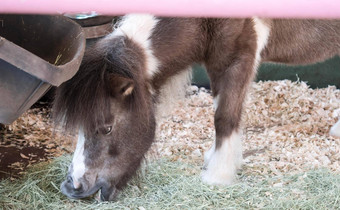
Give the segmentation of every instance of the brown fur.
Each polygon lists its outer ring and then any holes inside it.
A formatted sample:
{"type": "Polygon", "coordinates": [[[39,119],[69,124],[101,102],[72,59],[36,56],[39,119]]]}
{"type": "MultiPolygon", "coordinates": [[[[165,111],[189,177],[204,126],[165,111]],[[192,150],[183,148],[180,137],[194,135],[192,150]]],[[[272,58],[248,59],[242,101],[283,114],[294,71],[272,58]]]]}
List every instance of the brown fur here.
{"type": "Polygon", "coordinates": [[[277,20],[268,21],[272,29],[271,32],[267,47],[265,49],[262,53],[262,61],[266,62],[270,61],[296,65],[297,64],[307,64],[319,62],[331,57],[340,53],[340,20],[285,20],[277,19],[277,20]]]}
{"type": "Polygon", "coordinates": [[[73,190],[71,179],[63,185],[62,190],[72,198],[86,197],[88,192],[101,188],[104,200],[110,200],[114,189],[121,189],[139,167],[145,153],[150,146],[154,138],[155,124],[153,102],[149,87],[145,81],[145,76],[143,72],[145,65],[143,58],[144,54],[136,44],[130,40],[121,37],[111,40],[102,40],[91,49],[87,51],[80,69],[72,79],[65,83],[58,89],[54,106],[54,116],[57,123],[63,124],[65,129],[72,129],[83,128],[87,140],[84,147],[86,152],[86,164],[90,173],[83,178],[82,189],[73,190]],[[114,132],[106,136],[104,132],[105,125],[116,124],[114,132]],[[120,166],[118,172],[114,177],[110,176],[112,169],[106,165],[120,166]],[[128,95],[124,95],[127,85],[134,88],[128,95]],[[90,174],[104,175],[99,179],[94,179],[90,174]]]}
{"type": "MultiPolygon", "coordinates": [[[[87,51],[84,58],[79,71],[72,79],[61,85],[58,89],[54,103],[54,119],[57,124],[63,124],[65,129],[72,130],[82,127],[85,129],[85,133],[91,133],[96,128],[111,120],[111,114],[110,110],[111,98],[119,97],[120,86],[119,83],[122,79],[130,79],[134,84],[134,89],[130,96],[123,100],[124,106],[131,110],[135,110],[141,115],[150,114],[143,111],[148,104],[143,95],[146,94],[142,89],[148,88],[144,81],[143,69],[145,65],[143,58],[143,51],[135,44],[130,40],[122,37],[112,40],[103,40],[87,51]]],[[[148,118],[147,115],[142,117],[148,118]]]]}
{"type": "MultiPolygon", "coordinates": [[[[113,188],[121,189],[135,172],[139,166],[143,156],[150,146],[154,137],[155,124],[153,103],[157,98],[163,84],[173,76],[186,69],[194,62],[205,64],[208,72],[214,97],[219,96],[219,103],[215,115],[216,139],[216,149],[220,148],[224,139],[240,128],[241,116],[244,100],[248,87],[256,72],[256,66],[257,36],[252,19],[164,18],[160,18],[151,36],[153,53],[160,63],[158,71],[152,78],[148,78],[143,49],[138,44],[126,37],[109,37],[100,41],[87,52],[82,65],[75,77],[61,86],[58,91],[54,107],[55,118],[57,122],[63,122],[66,128],[74,129],[80,126],[84,128],[87,140],[85,144],[86,160],[90,172],[96,174],[103,180],[97,188],[101,187],[104,194],[104,200],[112,200],[115,194],[113,188]],[[101,132],[107,124],[114,124],[113,132],[106,136],[101,132]]],[[[327,20],[265,20],[271,30],[267,45],[260,55],[263,61],[281,62],[291,64],[301,64],[317,62],[335,55],[339,53],[340,41],[340,22],[327,20]]],[[[76,193],[72,186],[66,185],[69,189],[66,194],[71,197],[83,197],[87,194],[76,193]]],[[[88,187],[95,184],[92,178],[86,178],[88,187]]]]}

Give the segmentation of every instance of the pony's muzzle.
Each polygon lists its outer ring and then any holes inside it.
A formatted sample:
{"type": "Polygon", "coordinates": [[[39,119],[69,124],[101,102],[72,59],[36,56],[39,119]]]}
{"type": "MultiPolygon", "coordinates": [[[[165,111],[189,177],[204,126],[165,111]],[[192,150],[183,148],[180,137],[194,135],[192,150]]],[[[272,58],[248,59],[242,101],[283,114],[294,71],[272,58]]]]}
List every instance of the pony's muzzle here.
{"type": "Polygon", "coordinates": [[[74,181],[70,175],[68,175],[66,180],[61,184],[61,192],[65,195],[71,198],[83,198],[88,196],[92,194],[98,190],[98,189],[94,191],[95,190],[91,190],[91,192],[87,191],[86,186],[84,183],[77,182],[75,185],[74,181]]]}
{"type": "Polygon", "coordinates": [[[83,184],[73,179],[72,176],[68,175],[67,178],[67,184],[71,185],[75,191],[82,191],[83,185],[83,184]]]}
{"type": "Polygon", "coordinates": [[[115,187],[113,187],[106,182],[102,180],[97,182],[94,186],[89,187],[86,180],[82,180],[76,184],[75,185],[75,180],[73,180],[72,176],[68,175],[66,179],[61,185],[61,192],[68,197],[74,199],[79,199],[83,198],[88,197],[94,194],[99,190],[101,191],[100,196],[100,200],[103,201],[111,201],[116,197],[117,191],[115,187]]]}

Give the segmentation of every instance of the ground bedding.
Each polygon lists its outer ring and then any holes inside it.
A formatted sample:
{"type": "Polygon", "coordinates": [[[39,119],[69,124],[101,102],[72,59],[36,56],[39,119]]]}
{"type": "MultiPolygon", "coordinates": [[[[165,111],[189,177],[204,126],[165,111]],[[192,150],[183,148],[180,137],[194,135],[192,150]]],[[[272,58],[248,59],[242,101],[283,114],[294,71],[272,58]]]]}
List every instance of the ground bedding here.
{"type": "MultiPolygon", "coordinates": [[[[336,172],[340,172],[340,139],[328,135],[330,128],[340,116],[340,91],[333,86],[321,89],[310,89],[305,82],[293,82],[285,80],[253,83],[248,98],[243,118],[243,148],[246,165],[264,173],[280,174],[290,172],[302,172],[309,168],[326,167],[336,172]]],[[[182,101],[177,109],[159,125],[157,135],[156,150],[162,156],[166,156],[176,160],[189,159],[201,162],[203,154],[210,146],[214,137],[212,96],[204,89],[199,90],[191,87],[188,92],[189,97],[182,101]]]]}
{"type": "Polygon", "coordinates": [[[67,135],[59,131],[54,131],[49,118],[50,109],[46,107],[33,108],[10,126],[0,129],[0,162],[2,158],[1,148],[16,147],[22,149],[28,146],[42,148],[45,152],[43,158],[36,160],[37,152],[33,151],[25,153],[18,149],[19,164],[11,164],[12,169],[21,171],[25,168],[26,160],[32,160],[31,164],[60,156],[60,158],[42,166],[39,170],[30,171],[19,183],[7,180],[0,182],[0,202],[7,208],[20,209],[20,205],[27,205],[33,208],[56,208],[60,209],[74,207],[93,209],[97,208],[108,209],[114,206],[124,209],[132,208],[151,209],[196,208],[200,209],[213,208],[275,208],[318,209],[322,208],[335,209],[339,206],[340,139],[329,136],[328,131],[340,116],[340,91],[332,87],[312,90],[303,82],[273,81],[252,83],[252,90],[249,94],[243,118],[243,135],[244,165],[240,175],[240,183],[228,188],[219,188],[206,186],[200,182],[199,177],[204,153],[210,146],[214,138],[212,98],[209,91],[192,86],[187,89],[186,98],[180,101],[176,109],[159,123],[156,134],[156,141],[148,154],[148,163],[142,176],[132,181],[127,191],[122,193],[117,204],[98,204],[95,200],[75,201],[68,200],[59,191],[60,182],[65,176],[70,159],[67,155],[75,146],[72,135],[67,135]],[[7,190],[18,187],[22,181],[22,189],[15,193],[7,190]],[[53,202],[49,196],[57,199],[53,202]]]}
{"type": "Polygon", "coordinates": [[[36,163],[46,161],[73,151],[74,139],[73,135],[67,134],[55,129],[51,121],[51,108],[47,103],[39,102],[29,110],[9,126],[0,126],[0,180],[8,177],[14,180],[14,179],[19,177],[24,173],[26,168],[36,163]]]}

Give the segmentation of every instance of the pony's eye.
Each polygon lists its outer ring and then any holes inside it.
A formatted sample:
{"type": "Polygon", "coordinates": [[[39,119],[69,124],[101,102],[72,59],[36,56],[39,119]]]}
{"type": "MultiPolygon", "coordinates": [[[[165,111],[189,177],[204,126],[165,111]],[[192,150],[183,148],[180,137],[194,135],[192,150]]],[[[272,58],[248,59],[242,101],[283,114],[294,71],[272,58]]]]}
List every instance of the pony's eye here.
{"type": "Polygon", "coordinates": [[[112,126],[107,126],[105,129],[105,135],[107,135],[111,133],[112,131],[112,126]]]}

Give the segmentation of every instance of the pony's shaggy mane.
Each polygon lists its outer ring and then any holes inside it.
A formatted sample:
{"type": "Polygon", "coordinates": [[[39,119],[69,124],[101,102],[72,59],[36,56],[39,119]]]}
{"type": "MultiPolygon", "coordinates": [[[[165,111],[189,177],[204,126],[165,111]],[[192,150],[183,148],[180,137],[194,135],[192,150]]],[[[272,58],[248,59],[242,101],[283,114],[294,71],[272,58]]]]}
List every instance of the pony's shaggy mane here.
{"type": "Polygon", "coordinates": [[[109,75],[115,75],[134,80],[134,88],[132,94],[125,100],[127,109],[134,109],[138,111],[149,104],[141,95],[146,94],[142,87],[143,75],[140,71],[143,71],[143,54],[133,42],[125,37],[110,37],[102,40],[86,51],[84,58],[79,70],[74,77],[60,86],[57,91],[53,107],[53,117],[56,125],[60,125],[66,130],[70,131],[82,127],[85,132],[93,132],[97,127],[105,124],[105,120],[111,118],[110,105],[112,97],[112,86],[109,82],[109,75]]]}

